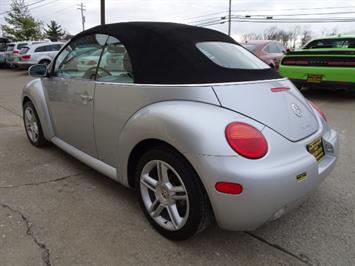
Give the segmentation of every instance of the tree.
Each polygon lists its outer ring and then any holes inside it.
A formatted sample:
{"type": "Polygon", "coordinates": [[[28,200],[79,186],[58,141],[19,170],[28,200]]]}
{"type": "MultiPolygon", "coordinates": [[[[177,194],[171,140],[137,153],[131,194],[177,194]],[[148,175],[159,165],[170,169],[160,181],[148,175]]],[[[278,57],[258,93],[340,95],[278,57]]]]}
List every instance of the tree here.
{"type": "Polygon", "coordinates": [[[255,33],[245,33],[247,34],[243,34],[242,37],[242,42],[246,43],[251,40],[262,40],[263,38],[261,34],[255,33]]]}
{"type": "Polygon", "coordinates": [[[303,29],[301,41],[302,41],[302,46],[303,46],[307,43],[312,39],[312,32],[310,28],[308,27],[304,27],[303,29]]]}
{"type": "Polygon", "coordinates": [[[296,47],[296,42],[301,31],[301,27],[298,25],[294,27],[290,32],[290,36],[292,43],[292,48],[295,49],[296,47]]]}
{"type": "Polygon", "coordinates": [[[35,20],[31,15],[29,9],[26,5],[24,0],[13,0],[10,6],[10,10],[5,18],[5,20],[8,25],[4,25],[2,28],[3,32],[12,39],[17,41],[30,40],[34,40],[42,38],[41,29],[41,23],[35,20]]]}
{"type": "Polygon", "coordinates": [[[62,29],[60,25],[56,23],[56,21],[51,20],[49,25],[48,23],[47,25],[47,29],[44,30],[45,34],[46,37],[52,41],[58,41],[58,39],[61,39],[65,34],[65,33],[62,29]]]}
{"type": "Polygon", "coordinates": [[[332,28],[334,29],[330,29],[324,28],[322,31],[322,36],[326,37],[327,36],[334,36],[339,35],[338,32],[338,28],[336,27],[332,28]]]}

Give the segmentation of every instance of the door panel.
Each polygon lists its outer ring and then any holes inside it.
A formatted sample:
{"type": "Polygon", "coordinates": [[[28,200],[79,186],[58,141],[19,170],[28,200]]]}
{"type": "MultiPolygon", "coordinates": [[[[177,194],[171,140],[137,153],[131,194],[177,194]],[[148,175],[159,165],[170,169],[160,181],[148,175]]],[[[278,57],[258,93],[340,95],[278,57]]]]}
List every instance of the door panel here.
{"type": "Polygon", "coordinates": [[[100,56],[108,35],[95,34],[97,35],[87,35],[73,40],[62,50],[55,60],[54,65],[54,70],[50,77],[44,81],[44,86],[46,90],[46,95],[52,121],[56,137],[62,140],[80,150],[94,157],[97,157],[94,135],[93,113],[94,105],[95,77],[100,56]]]}
{"type": "Polygon", "coordinates": [[[82,151],[92,156],[96,157],[96,150],[93,129],[93,101],[95,82],[90,80],[67,80],[63,78],[55,78],[49,79],[46,84],[48,101],[50,108],[51,117],[54,127],[55,135],[62,140],[82,151]]]}

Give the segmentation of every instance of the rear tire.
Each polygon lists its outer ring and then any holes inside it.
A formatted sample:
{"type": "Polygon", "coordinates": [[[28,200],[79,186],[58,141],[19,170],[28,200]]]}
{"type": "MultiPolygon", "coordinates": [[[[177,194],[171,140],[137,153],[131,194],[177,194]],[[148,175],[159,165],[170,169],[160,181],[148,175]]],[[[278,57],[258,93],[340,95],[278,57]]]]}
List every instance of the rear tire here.
{"type": "Polygon", "coordinates": [[[40,64],[47,65],[47,66],[52,62],[49,60],[43,59],[45,60],[42,60],[38,63],[40,64]]]}
{"type": "Polygon", "coordinates": [[[38,115],[34,106],[31,101],[27,101],[23,106],[23,118],[26,134],[31,144],[39,148],[47,146],[50,143],[45,139],[38,115]]]}
{"type": "Polygon", "coordinates": [[[160,234],[169,239],[174,240],[185,240],[204,230],[209,225],[212,216],[209,201],[205,191],[196,173],[192,167],[182,155],[173,149],[167,146],[160,146],[148,151],[142,155],[137,164],[135,175],[137,196],[141,207],[146,217],[150,223],[160,234]]]}

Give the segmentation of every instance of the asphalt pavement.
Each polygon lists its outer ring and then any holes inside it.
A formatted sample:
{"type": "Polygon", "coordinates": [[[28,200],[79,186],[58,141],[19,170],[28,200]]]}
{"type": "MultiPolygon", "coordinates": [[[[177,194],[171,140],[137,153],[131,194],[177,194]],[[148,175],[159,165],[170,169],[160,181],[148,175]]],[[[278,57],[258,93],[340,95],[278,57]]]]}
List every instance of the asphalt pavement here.
{"type": "Polygon", "coordinates": [[[229,232],[221,230],[215,225],[192,239],[184,242],[172,242],[162,237],[151,228],[139,208],[134,191],[127,189],[81,163],[54,146],[39,150],[29,144],[24,132],[20,102],[20,96],[23,85],[30,79],[24,71],[8,70],[0,69],[0,266],[75,265],[275,265],[355,265],[355,97],[343,92],[315,91],[306,91],[304,95],[319,105],[326,114],[330,123],[339,133],[341,145],[339,160],[335,169],[313,195],[302,205],[287,215],[252,232],[229,232]]]}

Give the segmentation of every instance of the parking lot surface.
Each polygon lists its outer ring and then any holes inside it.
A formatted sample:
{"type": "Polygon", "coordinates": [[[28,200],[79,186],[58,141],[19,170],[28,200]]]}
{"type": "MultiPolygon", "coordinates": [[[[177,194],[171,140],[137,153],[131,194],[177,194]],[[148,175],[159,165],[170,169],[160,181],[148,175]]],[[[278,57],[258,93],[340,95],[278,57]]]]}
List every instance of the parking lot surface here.
{"type": "Polygon", "coordinates": [[[134,191],[127,189],[95,171],[53,146],[40,150],[30,145],[26,138],[22,123],[20,100],[21,90],[26,81],[30,80],[26,72],[0,69],[0,265],[30,266],[35,265],[192,265],[355,265],[355,257],[355,97],[343,92],[315,91],[305,91],[306,97],[317,103],[326,114],[330,123],[339,133],[341,145],[339,160],[335,169],[320,187],[306,202],[289,214],[252,232],[225,232],[214,225],[191,240],[180,242],[174,242],[164,239],[150,227],[139,208],[134,191]]]}

